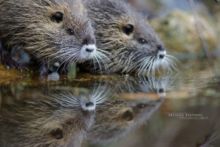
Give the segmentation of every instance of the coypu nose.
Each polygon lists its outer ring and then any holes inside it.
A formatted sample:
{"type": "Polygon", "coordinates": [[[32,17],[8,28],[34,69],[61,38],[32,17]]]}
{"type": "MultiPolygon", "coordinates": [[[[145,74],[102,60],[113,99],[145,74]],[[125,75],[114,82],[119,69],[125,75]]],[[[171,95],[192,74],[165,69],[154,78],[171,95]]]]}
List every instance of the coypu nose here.
{"type": "Polygon", "coordinates": [[[83,59],[87,59],[85,60],[93,58],[96,54],[96,52],[97,48],[95,44],[90,44],[88,45],[83,45],[80,52],[80,58],[83,59]]]}
{"type": "Polygon", "coordinates": [[[159,57],[161,59],[162,59],[166,56],[164,54],[160,54],[159,57]]]}
{"type": "Polygon", "coordinates": [[[90,107],[94,106],[94,103],[93,102],[89,102],[85,104],[86,107],[90,107]]]}
{"type": "Polygon", "coordinates": [[[93,52],[94,50],[94,48],[86,48],[85,51],[89,53],[93,52]]]}
{"type": "Polygon", "coordinates": [[[95,44],[90,44],[88,45],[84,45],[85,49],[85,52],[89,54],[90,54],[96,51],[96,47],[95,44]]]}
{"type": "Polygon", "coordinates": [[[158,58],[162,60],[163,59],[164,59],[166,55],[166,51],[165,48],[160,45],[157,46],[158,54],[158,58]]]}

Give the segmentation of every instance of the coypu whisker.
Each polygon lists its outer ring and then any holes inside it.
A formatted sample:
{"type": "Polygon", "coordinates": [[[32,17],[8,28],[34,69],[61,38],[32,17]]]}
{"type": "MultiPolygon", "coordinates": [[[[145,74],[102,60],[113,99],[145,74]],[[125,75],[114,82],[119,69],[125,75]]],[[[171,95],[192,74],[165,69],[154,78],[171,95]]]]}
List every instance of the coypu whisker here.
{"type": "Polygon", "coordinates": [[[110,88],[106,87],[108,86],[103,86],[99,85],[96,89],[94,89],[91,95],[92,99],[94,99],[96,102],[96,104],[103,104],[101,103],[105,102],[109,95],[111,91],[110,88]]]}
{"type": "Polygon", "coordinates": [[[150,56],[146,58],[146,57],[139,60],[137,64],[137,65],[140,64],[140,66],[138,68],[138,75],[140,76],[146,74],[149,76],[150,75],[155,75],[156,72],[159,72],[160,74],[161,69],[165,71],[172,72],[177,70],[176,66],[176,62],[173,61],[178,59],[176,59],[176,58],[170,55],[166,55],[162,58],[164,59],[159,58],[156,56],[150,56]]]}
{"type": "Polygon", "coordinates": [[[51,97],[55,98],[55,101],[59,102],[59,104],[66,107],[70,107],[70,108],[74,106],[75,107],[80,107],[80,102],[79,104],[80,100],[77,98],[75,97],[73,93],[67,92],[69,93],[61,93],[52,95],[51,97]]]}
{"type": "Polygon", "coordinates": [[[139,65],[140,63],[141,65],[139,68],[138,74],[139,76],[142,75],[146,68],[148,68],[148,67],[150,63],[151,58],[149,57],[145,58],[147,59],[143,58],[139,61],[139,65]]]}
{"type": "Polygon", "coordinates": [[[93,63],[95,67],[96,70],[96,67],[97,69],[96,64],[100,70],[101,71],[105,71],[107,69],[106,62],[110,62],[108,61],[110,60],[107,55],[110,54],[106,51],[103,51],[99,49],[98,49],[96,54],[95,55],[93,59],[93,63]]]}
{"type": "Polygon", "coordinates": [[[146,73],[146,72],[151,70],[152,58],[151,56],[148,57],[143,59],[143,62],[142,60],[140,64],[142,64],[139,70],[138,74],[139,76],[145,73],[146,73]]]}
{"type": "Polygon", "coordinates": [[[95,55],[95,60],[98,65],[98,69],[99,67],[102,72],[102,67],[98,57],[96,56],[95,55]]]}
{"type": "Polygon", "coordinates": [[[142,91],[147,92],[155,92],[160,95],[159,96],[163,97],[165,96],[167,91],[173,86],[173,77],[171,80],[171,76],[168,76],[160,78],[156,79],[158,78],[152,76],[150,77],[146,77],[142,76],[141,78],[140,76],[141,86],[142,91]]]}

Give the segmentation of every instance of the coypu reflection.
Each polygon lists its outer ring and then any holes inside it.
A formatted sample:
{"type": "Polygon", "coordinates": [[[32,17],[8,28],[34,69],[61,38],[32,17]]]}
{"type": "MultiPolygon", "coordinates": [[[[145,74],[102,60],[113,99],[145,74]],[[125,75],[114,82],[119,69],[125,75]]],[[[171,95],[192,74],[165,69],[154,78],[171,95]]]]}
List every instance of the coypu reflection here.
{"type": "MultiPolygon", "coordinates": [[[[2,133],[0,135],[0,146],[7,147],[28,147],[32,146],[36,147],[43,146],[63,146],[80,146],[86,135],[88,140],[97,143],[105,143],[113,140],[127,134],[131,131],[145,123],[159,107],[162,103],[164,99],[160,96],[156,99],[151,98],[152,95],[146,95],[149,93],[156,93],[155,89],[163,85],[163,80],[155,80],[155,82],[147,82],[141,79],[129,78],[129,80],[123,83],[119,80],[110,88],[103,86],[96,87],[92,92],[86,89],[61,86],[52,86],[52,88],[47,88],[41,87],[40,93],[37,89],[25,88],[26,93],[20,95],[18,99],[13,103],[9,105],[3,105],[0,117],[0,129],[2,133]],[[109,95],[111,90],[117,90],[111,95],[112,99],[111,100],[109,95]],[[139,91],[147,94],[145,95],[137,96],[139,91]],[[129,93],[132,98],[128,98],[127,95],[121,96],[125,93],[129,93]],[[156,82],[157,87],[151,84],[156,82]],[[44,90],[42,95],[42,88],[44,90]],[[150,87],[156,87],[151,89],[150,87]]],[[[2,98],[8,98],[3,96],[7,94],[2,94],[2,98]]]]}
{"type": "Polygon", "coordinates": [[[129,132],[142,125],[146,122],[159,107],[163,101],[163,99],[151,100],[132,100],[120,99],[117,97],[116,99],[105,102],[96,109],[96,119],[95,123],[91,128],[91,129],[88,134],[88,140],[92,142],[93,143],[104,143],[109,142],[115,140],[124,135],[128,134],[129,132]]]}
{"type": "Polygon", "coordinates": [[[176,78],[175,76],[166,76],[162,77],[157,77],[159,78],[153,77],[142,77],[134,78],[130,77],[125,80],[126,81],[121,82],[117,88],[117,89],[121,94],[121,92],[132,93],[140,93],[138,92],[145,93],[154,93],[161,97],[165,97],[166,96],[166,92],[172,89],[173,83],[175,82],[176,78]]]}
{"type": "Polygon", "coordinates": [[[118,139],[123,136],[128,134],[128,133],[144,124],[151,118],[152,114],[156,112],[164,100],[164,94],[166,90],[166,86],[169,86],[167,80],[169,79],[160,79],[150,78],[146,81],[138,80],[130,78],[131,79],[122,84],[117,87],[119,90],[112,100],[109,99],[104,103],[97,107],[96,112],[96,119],[95,123],[91,128],[88,134],[88,138],[89,142],[94,143],[98,143],[105,144],[113,141],[118,139]],[[153,95],[148,94],[150,93],[154,93],[159,96],[157,98],[153,95]],[[145,94],[138,96],[140,91],[145,94]],[[148,82],[153,79],[155,81],[148,82]],[[160,91],[161,88],[164,91],[160,91]],[[123,94],[127,92],[129,94],[123,94]],[[150,97],[153,96],[154,98],[150,97]]]}
{"type": "Polygon", "coordinates": [[[87,131],[93,123],[94,119],[96,105],[103,103],[109,91],[100,86],[95,90],[91,94],[85,90],[77,90],[78,94],[73,94],[77,91],[66,91],[55,89],[49,90],[47,94],[43,94],[36,90],[37,96],[32,98],[28,97],[9,105],[8,104],[4,105],[1,109],[0,120],[0,128],[1,132],[0,137],[0,147],[57,147],[80,146],[83,139],[87,131]],[[85,95],[81,95],[81,93],[85,93],[85,95]]]}

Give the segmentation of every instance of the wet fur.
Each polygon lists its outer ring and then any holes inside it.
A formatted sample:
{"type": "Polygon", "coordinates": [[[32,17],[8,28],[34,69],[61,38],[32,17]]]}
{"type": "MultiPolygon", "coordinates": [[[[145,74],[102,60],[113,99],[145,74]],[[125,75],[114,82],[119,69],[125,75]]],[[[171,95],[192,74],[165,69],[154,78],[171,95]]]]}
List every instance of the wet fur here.
{"type": "Polygon", "coordinates": [[[69,147],[77,147],[81,146],[82,141],[84,138],[86,133],[94,122],[95,108],[93,111],[89,110],[83,109],[82,104],[82,99],[84,103],[85,102],[83,98],[85,97],[89,100],[86,101],[91,101],[95,103],[95,105],[99,105],[106,100],[108,92],[103,86],[97,86],[91,93],[86,89],[76,89],[72,87],[56,87],[50,88],[43,92],[42,90],[30,89],[26,89],[23,96],[18,100],[11,100],[15,102],[9,104],[5,104],[1,107],[0,120],[0,146],[3,147],[69,147]],[[24,98],[25,92],[28,92],[26,96],[24,98]],[[32,90],[35,92],[28,93],[32,90]]]}
{"type": "Polygon", "coordinates": [[[115,99],[107,101],[98,107],[96,111],[96,122],[91,128],[87,136],[88,136],[88,140],[92,142],[92,143],[105,144],[106,146],[106,143],[114,142],[127,134],[136,128],[145,123],[160,106],[163,102],[163,99],[156,100],[152,101],[127,100],[121,99],[118,97],[115,99]]]}
{"type": "Polygon", "coordinates": [[[115,0],[89,0],[86,4],[88,10],[88,14],[92,21],[95,31],[97,41],[97,45],[108,58],[102,58],[97,61],[95,61],[88,63],[91,66],[87,70],[100,73],[114,73],[112,72],[126,73],[149,74],[155,72],[158,67],[160,66],[171,69],[170,65],[172,62],[172,57],[168,55],[160,62],[157,57],[158,52],[158,48],[164,49],[164,46],[150,25],[146,21],[144,17],[139,13],[130,5],[127,2],[115,0]],[[132,24],[134,27],[134,31],[131,35],[127,35],[122,32],[122,27],[128,24],[132,24]],[[143,38],[148,42],[145,44],[140,44],[138,41],[139,38],[143,38]]]}
{"type": "Polygon", "coordinates": [[[14,48],[18,48],[23,50],[28,53],[33,60],[37,60],[39,63],[48,64],[56,62],[60,62],[61,65],[65,66],[69,63],[75,62],[79,62],[79,59],[78,59],[81,47],[84,39],[87,38],[89,42],[95,43],[94,31],[93,30],[90,22],[87,16],[87,12],[81,0],[15,0],[0,0],[0,40],[4,43],[4,48],[10,56],[10,51],[14,48]],[[63,22],[59,23],[53,22],[50,19],[51,15],[58,11],[64,13],[64,18],[63,22]],[[72,29],[74,31],[74,35],[69,35],[67,32],[68,29],[72,29]]]}

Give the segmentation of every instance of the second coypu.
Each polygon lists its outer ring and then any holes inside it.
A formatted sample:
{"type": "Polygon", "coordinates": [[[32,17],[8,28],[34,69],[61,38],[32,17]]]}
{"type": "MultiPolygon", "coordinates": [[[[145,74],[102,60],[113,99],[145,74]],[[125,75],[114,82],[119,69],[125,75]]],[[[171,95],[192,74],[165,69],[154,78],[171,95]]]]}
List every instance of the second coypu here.
{"type": "MultiPolygon", "coordinates": [[[[96,42],[93,29],[87,16],[87,12],[82,1],[80,0],[10,0],[0,0],[0,21],[0,39],[2,42],[4,50],[2,56],[9,55],[6,57],[1,57],[3,61],[4,59],[8,60],[12,56],[22,57],[24,51],[32,58],[42,64],[53,64],[58,62],[61,65],[67,65],[68,63],[83,62],[94,57],[97,53],[96,42]]],[[[20,59],[22,64],[29,62],[29,59],[26,60],[20,59]]],[[[16,57],[15,63],[18,59],[16,57]]]]}
{"type": "Polygon", "coordinates": [[[106,56],[108,56],[109,60],[105,59],[95,64],[90,64],[90,67],[86,69],[94,72],[109,73],[117,72],[124,73],[130,73],[134,72],[140,74],[152,73],[160,66],[163,68],[169,68],[173,67],[172,60],[172,56],[166,54],[166,51],[164,46],[150,25],[148,25],[143,15],[137,11],[134,7],[124,1],[112,0],[90,0],[85,3],[88,9],[88,14],[92,21],[94,25],[97,43],[98,48],[100,48],[105,51],[106,56]]]}

